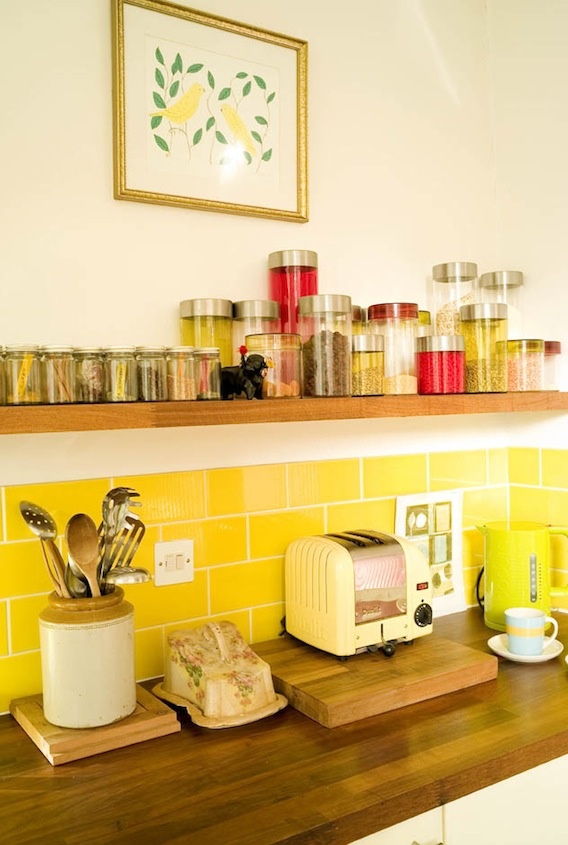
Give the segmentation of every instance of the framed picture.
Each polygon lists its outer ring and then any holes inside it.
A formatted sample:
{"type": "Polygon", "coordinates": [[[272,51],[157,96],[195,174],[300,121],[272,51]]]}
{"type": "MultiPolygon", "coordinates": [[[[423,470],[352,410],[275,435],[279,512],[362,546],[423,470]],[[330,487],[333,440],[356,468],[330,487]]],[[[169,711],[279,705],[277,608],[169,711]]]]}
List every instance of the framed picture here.
{"type": "Polygon", "coordinates": [[[115,145],[115,198],[299,222],[308,220],[307,151],[307,42],[160,0],[113,0],[115,145]]]}
{"type": "Polygon", "coordinates": [[[462,610],[466,608],[462,563],[462,491],[451,490],[401,496],[396,498],[395,533],[417,546],[423,553],[429,563],[433,592],[433,607],[435,617],[462,610]]]}

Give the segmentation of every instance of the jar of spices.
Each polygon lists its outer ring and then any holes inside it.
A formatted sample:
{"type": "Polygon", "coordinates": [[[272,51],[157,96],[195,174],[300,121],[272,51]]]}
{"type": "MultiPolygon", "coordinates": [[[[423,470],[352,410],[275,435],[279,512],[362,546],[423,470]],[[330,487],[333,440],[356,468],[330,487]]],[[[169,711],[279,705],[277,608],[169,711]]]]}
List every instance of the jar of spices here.
{"type": "Polygon", "coordinates": [[[280,331],[280,307],[278,302],[271,300],[246,300],[233,303],[233,365],[239,365],[241,361],[241,355],[240,348],[247,345],[245,339],[248,335],[263,334],[268,334],[280,331]]]}
{"type": "Polygon", "coordinates": [[[105,349],[105,379],[106,399],[110,402],[133,402],[138,400],[138,389],[135,347],[131,346],[114,346],[105,349]]]}
{"type": "Polygon", "coordinates": [[[382,395],[384,390],[384,344],[382,336],[375,334],[361,334],[352,336],[352,396],[374,396],[382,395]]]}
{"type": "Polygon", "coordinates": [[[553,340],[545,341],[544,356],[544,374],[543,378],[544,390],[552,391],[556,391],[560,389],[560,365],[562,354],[561,342],[553,340]]]}
{"type": "Polygon", "coordinates": [[[418,323],[418,305],[414,303],[383,303],[369,306],[368,313],[369,332],[384,336],[384,394],[417,394],[415,345],[418,323]]]}
{"type": "Polygon", "coordinates": [[[538,391],[543,390],[544,380],[544,340],[538,339],[514,339],[508,341],[507,347],[508,371],[508,381],[507,386],[509,392],[532,391],[538,391]]]}
{"type": "Polygon", "coordinates": [[[195,362],[194,353],[194,348],[190,346],[171,347],[166,350],[167,370],[167,391],[169,400],[180,401],[196,400],[195,362]]]}
{"type": "Polygon", "coordinates": [[[10,345],[6,346],[5,365],[6,391],[6,405],[37,404],[41,402],[41,383],[40,350],[38,345],[10,345]]]}
{"type": "Polygon", "coordinates": [[[80,403],[101,403],[105,401],[105,383],[104,352],[101,347],[79,347],[74,349],[76,401],[80,403]]]}
{"type": "Polygon", "coordinates": [[[48,404],[63,404],[75,402],[75,370],[72,346],[43,346],[41,360],[42,368],[42,401],[48,404]]]}
{"type": "Polygon", "coordinates": [[[300,297],[318,295],[318,257],[316,252],[308,250],[285,250],[270,253],[268,257],[268,266],[269,274],[268,283],[270,299],[278,302],[280,306],[280,326],[279,331],[283,333],[299,333],[299,314],[298,309],[300,297]]]}
{"type": "Polygon", "coordinates": [[[418,382],[418,393],[422,395],[437,394],[453,394],[465,392],[465,341],[463,335],[450,335],[448,336],[432,336],[418,337],[416,341],[417,374],[418,382]]]}
{"type": "Polygon", "coordinates": [[[246,335],[245,342],[248,352],[262,355],[269,365],[266,375],[263,381],[263,398],[299,398],[301,394],[301,339],[299,334],[285,333],[246,335]]]}
{"type": "Polygon", "coordinates": [[[508,339],[518,339],[523,337],[523,312],[522,303],[524,287],[523,273],[519,271],[504,270],[485,273],[479,277],[479,286],[481,298],[481,302],[496,303],[501,303],[508,306],[507,318],[508,322],[508,339]]]}
{"type": "Polygon", "coordinates": [[[216,400],[221,398],[221,371],[220,350],[216,347],[205,347],[203,348],[195,348],[194,352],[195,360],[196,396],[197,400],[216,400]]]}
{"type": "Polygon", "coordinates": [[[507,306],[503,304],[476,303],[460,307],[460,317],[461,331],[465,339],[466,363],[466,393],[507,392],[507,306]]]}
{"type": "Polygon", "coordinates": [[[475,302],[477,294],[477,279],[478,271],[477,264],[472,262],[449,262],[436,265],[432,268],[433,292],[435,321],[435,335],[451,335],[460,333],[459,320],[459,307],[475,302]]]}
{"type": "Polygon", "coordinates": [[[233,362],[233,340],[232,336],[233,312],[233,304],[231,300],[212,298],[184,300],[180,304],[181,338],[181,344],[203,348],[219,348],[221,366],[231,366],[233,362]]]}
{"type": "Polygon", "coordinates": [[[299,297],[299,325],[302,344],[302,379],[304,396],[351,396],[351,297],[344,295],[327,294],[299,297]]]}
{"type": "Polygon", "coordinates": [[[136,348],[136,352],[138,387],[138,398],[143,401],[164,401],[168,399],[166,354],[164,346],[143,346],[136,348]]]}

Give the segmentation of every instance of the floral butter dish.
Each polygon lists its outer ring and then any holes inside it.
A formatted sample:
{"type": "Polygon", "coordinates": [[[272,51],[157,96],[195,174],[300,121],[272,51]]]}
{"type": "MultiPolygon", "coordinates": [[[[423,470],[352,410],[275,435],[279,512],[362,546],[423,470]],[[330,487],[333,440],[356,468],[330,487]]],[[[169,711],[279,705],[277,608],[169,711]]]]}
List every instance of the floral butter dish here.
{"type": "Polygon", "coordinates": [[[218,728],[242,725],[276,713],[287,705],[287,699],[274,691],[270,666],[256,654],[246,642],[234,624],[227,620],[186,631],[176,631],[168,636],[168,651],[163,682],[153,688],[153,693],[172,704],[186,708],[193,722],[201,727],[218,728]]]}

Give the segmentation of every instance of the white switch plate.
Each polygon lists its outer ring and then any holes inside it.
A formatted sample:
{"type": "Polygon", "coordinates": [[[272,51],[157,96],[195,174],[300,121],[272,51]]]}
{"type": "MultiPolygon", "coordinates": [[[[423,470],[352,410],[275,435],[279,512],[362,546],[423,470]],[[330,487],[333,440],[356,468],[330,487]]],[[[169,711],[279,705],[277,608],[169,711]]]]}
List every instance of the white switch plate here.
{"type": "Polygon", "coordinates": [[[161,542],[156,543],[154,547],[154,560],[155,564],[154,575],[154,582],[156,586],[160,586],[184,583],[193,581],[194,575],[194,540],[176,540],[175,541],[161,542]]]}

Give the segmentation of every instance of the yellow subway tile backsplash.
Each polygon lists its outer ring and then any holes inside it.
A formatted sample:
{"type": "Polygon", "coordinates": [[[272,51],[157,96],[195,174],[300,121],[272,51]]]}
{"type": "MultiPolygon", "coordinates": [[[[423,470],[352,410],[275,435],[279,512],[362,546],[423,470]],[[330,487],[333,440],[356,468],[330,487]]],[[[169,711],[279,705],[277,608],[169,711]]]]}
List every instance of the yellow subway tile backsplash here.
{"type": "Polygon", "coordinates": [[[372,501],[364,501],[353,503],[327,506],[327,532],[333,532],[360,529],[370,529],[389,533],[394,531],[396,499],[392,498],[372,501]]]}
{"type": "Polygon", "coordinates": [[[130,585],[124,585],[125,598],[135,606],[135,628],[143,628],[186,620],[207,614],[208,610],[207,581],[207,573],[203,571],[196,571],[194,582],[156,587],[153,582],[130,585]]]}
{"type": "Polygon", "coordinates": [[[519,487],[514,485],[510,485],[509,490],[510,512],[510,519],[514,521],[533,521],[546,523],[550,521],[549,516],[550,501],[549,500],[549,492],[541,488],[537,488],[519,487]]]}
{"type": "Polygon", "coordinates": [[[0,545],[0,598],[5,598],[50,592],[53,588],[47,569],[42,556],[40,543],[38,539],[12,543],[5,543],[0,545]]]}
{"type": "Polygon", "coordinates": [[[277,638],[282,633],[283,629],[282,621],[285,614],[285,606],[284,602],[268,605],[268,606],[253,608],[252,613],[252,629],[251,642],[256,643],[277,638]]]}
{"type": "Polygon", "coordinates": [[[360,471],[360,463],[358,459],[314,461],[291,464],[288,467],[289,500],[290,507],[300,507],[340,501],[348,501],[361,498],[360,471]]]}
{"type": "Polygon", "coordinates": [[[41,595],[11,600],[10,607],[11,650],[13,654],[38,649],[40,645],[39,628],[39,614],[48,604],[48,599],[46,595],[41,595]]]}
{"type": "Polygon", "coordinates": [[[204,471],[188,471],[184,472],[122,477],[115,479],[115,486],[126,486],[134,488],[140,495],[138,500],[143,504],[138,509],[140,517],[145,523],[153,523],[197,519],[205,517],[204,490],[204,471]]]}
{"type": "Polygon", "coordinates": [[[7,610],[7,601],[0,601],[0,657],[4,656],[8,654],[8,633],[7,610]]]}
{"type": "Polygon", "coordinates": [[[561,488],[568,489],[568,450],[554,449],[556,450],[542,449],[542,485],[545,487],[561,488]]]}
{"type": "Polygon", "coordinates": [[[26,653],[0,659],[0,713],[8,712],[11,700],[36,694],[42,691],[40,651],[32,651],[26,653]]]}
{"type": "Polygon", "coordinates": [[[463,525],[467,527],[480,525],[487,522],[507,519],[508,511],[508,491],[506,486],[501,487],[485,488],[463,491],[463,508],[462,519],[463,525]]]}
{"type": "Polygon", "coordinates": [[[501,448],[499,449],[488,449],[488,483],[492,485],[497,484],[508,484],[508,448],[501,448]]]}
{"type": "Polygon", "coordinates": [[[282,601],[284,596],[284,562],[282,558],[272,558],[272,559],[212,568],[210,572],[211,606],[212,613],[216,614],[251,606],[257,606],[282,601]]]}
{"type": "Polygon", "coordinates": [[[154,628],[150,628],[135,632],[135,677],[140,680],[159,677],[164,673],[164,635],[162,626],[154,628]]]}
{"type": "Polygon", "coordinates": [[[535,448],[510,448],[508,451],[508,469],[509,477],[508,479],[510,484],[523,484],[536,486],[540,484],[540,450],[535,448]]]}
{"type": "Polygon", "coordinates": [[[206,474],[207,492],[207,515],[218,516],[226,514],[238,514],[277,509],[286,507],[286,465],[268,465],[237,468],[209,470],[206,474]]]}
{"type": "MultiPolygon", "coordinates": [[[[235,561],[245,560],[247,556],[247,539],[246,516],[238,516],[204,520],[185,524],[177,536],[194,540],[194,567],[212,566],[235,561]]],[[[173,534],[174,528],[163,530],[163,540],[177,539],[173,534]]]]}
{"type": "Polygon", "coordinates": [[[249,520],[250,544],[250,555],[252,559],[283,555],[290,542],[298,537],[324,533],[324,508],[320,507],[284,511],[263,515],[250,515],[249,520]]]}
{"type": "Polygon", "coordinates": [[[57,524],[58,534],[64,537],[66,521],[76,512],[88,513],[98,524],[101,517],[102,500],[109,487],[108,479],[89,480],[8,487],[5,492],[6,498],[6,512],[7,540],[29,539],[31,532],[22,517],[19,506],[20,500],[27,500],[42,507],[49,512],[57,524]]]}
{"type": "Polygon", "coordinates": [[[401,495],[427,491],[427,470],[426,455],[406,455],[363,458],[363,476],[364,482],[363,495],[366,499],[401,495]]]}
{"type": "Polygon", "coordinates": [[[466,488],[474,486],[482,486],[487,484],[487,454],[485,450],[474,450],[466,452],[462,451],[456,452],[443,452],[431,454],[429,458],[430,482],[430,490],[434,491],[458,488],[466,488]]]}

